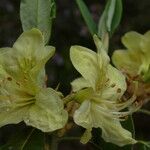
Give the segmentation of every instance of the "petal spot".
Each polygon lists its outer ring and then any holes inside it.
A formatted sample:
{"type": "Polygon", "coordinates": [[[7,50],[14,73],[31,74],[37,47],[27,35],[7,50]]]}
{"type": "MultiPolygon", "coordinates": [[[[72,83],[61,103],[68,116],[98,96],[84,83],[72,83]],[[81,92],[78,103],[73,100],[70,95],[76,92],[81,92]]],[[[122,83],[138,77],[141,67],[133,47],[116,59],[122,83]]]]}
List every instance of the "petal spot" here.
{"type": "Polygon", "coordinates": [[[7,77],[8,82],[9,81],[12,81],[12,78],[11,77],[7,77]]]}
{"type": "Polygon", "coordinates": [[[119,87],[117,90],[117,93],[121,93],[121,89],[119,87]]]}

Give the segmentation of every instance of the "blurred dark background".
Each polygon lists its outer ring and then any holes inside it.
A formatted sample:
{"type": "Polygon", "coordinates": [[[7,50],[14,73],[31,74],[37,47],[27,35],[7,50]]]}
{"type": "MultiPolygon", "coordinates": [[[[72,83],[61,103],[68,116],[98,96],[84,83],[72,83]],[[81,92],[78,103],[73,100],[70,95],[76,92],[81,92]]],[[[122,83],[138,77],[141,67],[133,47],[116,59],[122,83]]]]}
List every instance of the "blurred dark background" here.
{"type": "MultiPolygon", "coordinates": [[[[79,75],[78,74],[72,65],[69,59],[69,49],[71,45],[76,45],[76,44],[91,48],[91,49],[95,49],[91,36],[86,26],[74,0],[57,0],[57,16],[54,22],[52,32],[52,36],[49,44],[56,46],[57,51],[54,58],[47,63],[46,67],[49,80],[48,81],[48,85],[54,88],[60,83],[60,87],[59,90],[63,92],[66,96],[70,91],[70,82],[79,75]]],[[[120,38],[123,34],[129,31],[134,30],[139,32],[143,34],[150,29],[150,0],[123,0],[124,9],[122,20],[120,25],[110,42],[110,56],[114,50],[123,47],[121,43],[120,38]]],[[[20,0],[0,0],[0,47],[8,47],[12,45],[17,38],[22,32],[22,29],[19,14],[20,0]]],[[[150,141],[150,117],[142,114],[134,114],[135,129],[137,134],[137,137],[141,137],[145,139],[150,141]]],[[[94,18],[95,22],[98,22],[100,16],[104,8],[105,0],[85,0],[94,18]]],[[[74,144],[73,142],[74,148],[64,148],[67,150],[79,149],[75,142],[74,144]]],[[[90,146],[80,148],[81,149],[86,149],[86,150],[90,149],[90,146]]],[[[149,107],[147,104],[146,108],[148,109],[149,107]]]]}

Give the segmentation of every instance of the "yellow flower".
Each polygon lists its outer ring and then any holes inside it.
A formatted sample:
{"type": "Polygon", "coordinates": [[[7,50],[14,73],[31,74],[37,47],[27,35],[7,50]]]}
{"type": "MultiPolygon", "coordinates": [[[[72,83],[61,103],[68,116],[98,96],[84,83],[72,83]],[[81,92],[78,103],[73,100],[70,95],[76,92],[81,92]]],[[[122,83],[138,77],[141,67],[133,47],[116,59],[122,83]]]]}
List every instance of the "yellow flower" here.
{"type": "Polygon", "coordinates": [[[122,118],[130,113],[130,111],[125,112],[121,112],[121,110],[129,106],[133,102],[133,98],[126,102],[119,102],[119,101],[126,89],[126,85],[125,78],[121,72],[109,64],[109,58],[107,54],[104,49],[103,45],[99,39],[94,35],[94,40],[98,51],[97,53],[87,48],[80,46],[72,46],[70,52],[71,61],[76,69],[82,76],[71,83],[73,91],[76,93],[74,99],[81,103],[80,107],[75,111],[74,115],[74,119],[75,123],[85,128],[86,131],[81,139],[82,142],[85,143],[91,138],[91,132],[92,128],[102,128],[102,136],[105,141],[113,143],[120,146],[123,146],[127,144],[133,144],[137,142],[132,138],[132,134],[121,126],[120,121],[122,118]]]}
{"type": "Polygon", "coordinates": [[[150,31],[147,32],[143,35],[133,31],[126,33],[122,38],[122,42],[125,46],[128,49],[126,50],[116,50],[114,53],[112,58],[113,62],[118,69],[122,70],[126,73],[132,76],[140,76],[143,80],[144,81],[149,82],[150,80],[150,41],[150,31]]]}
{"type": "Polygon", "coordinates": [[[17,40],[14,44],[12,48],[1,48],[0,51],[0,127],[9,124],[15,124],[23,121],[27,124],[37,128],[45,132],[49,132],[63,127],[67,120],[67,113],[64,109],[63,103],[58,93],[54,90],[50,88],[46,88],[45,81],[45,71],[44,67],[49,58],[51,58],[55,51],[55,48],[51,46],[45,46],[43,37],[41,33],[38,29],[33,29],[23,33],[17,40]]]}

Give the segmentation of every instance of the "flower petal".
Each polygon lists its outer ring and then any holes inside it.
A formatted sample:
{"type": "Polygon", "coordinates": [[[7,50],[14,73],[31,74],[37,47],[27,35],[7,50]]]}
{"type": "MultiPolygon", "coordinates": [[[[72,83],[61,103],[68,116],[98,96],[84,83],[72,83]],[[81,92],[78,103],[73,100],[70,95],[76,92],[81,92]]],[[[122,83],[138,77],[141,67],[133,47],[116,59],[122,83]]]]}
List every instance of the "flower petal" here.
{"type": "MultiPolygon", "coordinates": [[[[96,128],[100,127],[102,130],[102,136],[105,141],[113,143],[119,146],[123,146],[127,144],[135,144],[136,142],[132,137],[131,133],[123,128],[117,119],[118,118],[112,118],[112,115],[108,113],[109,111],[105,112],[102,110],[101,109],[101,105],[100,107],[98,106],[102,104],[101,103],[97,103],[87,100],[86,99],[81,105],[79,109],[75,111],[74,118],[75,123],[87,129],[96,128]]],[[[107,107],[102,107],[105,109],[107,109],[107,107]]]]}
{"type": "Polygon", "coordinates": [[[14,108],[13,109],[8,107],[7,109],[7,106],[4,110],[4,108],[0,108],[0,127],[1,127],[5,125],[12,124],[16,124],[24,120],[23,119],[23,118],[27,112],[29,107],[25,107],[21,108],[18,107],[14,108]]]}
{"type": "MultiPolygon", "coordinates": [[[[18,54],[24,56],[26,58],[32,59],[30,58],[33,56],[35,56],[34,60],[35,59],[38,59],[35,57],[40,57],[40,56],[37,55],[41,54],[41,51],[44,47],[44,40],[41,32],[39,31],[41,30],[35,29],[31,29],[31,30],[23,32],[14,44],[13,47],[18,54]]],[[[42,58],[42,55],[41,57],[42,58]]]]}
{"type": "MultiPolygon", "coordinates": [[[[18,71],[19,69],[22,73],[26,73],[26,74],[30,72],[30,74],[34,74],[42,70],[45,64],[48,60],[54,53],[55,52],[55,48],[51,46],[45,46],[43,36],[41,32],[37,29],[33,29],[28,31],[23,32],[21,36],[18,39],[13,46],[13,50],[14,50],[16,54],[16,58],[17,64],[15,64],[19,67],[18,71]],[[32,71],[32,72],[29,71],[33,70],[32,71]]],[[[12,55],[14,56],[13,53],[12,55]]],[[[15,73],[17,74],[16,71],[15,73]]]]}
{"type": "Polygon", "coordinates": [[[111,119],[113,118],[108,118],[106,116],[103,120],[104,123],[103,124],[105,125],[101,126],[102,130],[102,137],[106,142],[110,142],[115,144],[119,146],[124,146],[128,144],[135,144],[137,141],[132,138],[132,134],[127,130],[122,127],[119,121],[115,120],[111,119]]]}
{"type": "Polygon", "coordinates": [[[122,42],[126,47],[127,49],[135,51],[141,51],[140,43],[142,36],[142,35],[136,32],[132,31],[127,33],[122,37],[122,42]]]}
{"type": "Polygon", "coordinates": [[[106,74],[108,79],[108,80],[103,88],[104,89],[100,92],[102,93],[101,98],[105,100],[113,100],[115,101],[121,98],[126,89],[127,86],[126,85],[125,76],[118,70],[112,66],[110,65],[108,65],[108,69],[106,74]]]}
{"type": "Polygon", "coordinates": [[[63,104],[63,102],[58,95],[58,93],[52,89],[50,88],[46,88],[48,89],[42,89],[40,93],[36,95],[36,103],[33,105],[31,107],[27,115],[24,119],[25,123],[28,125],[34,126],[35,127],[43,131],[44,132],[50,132],[64,127],[67,121],[68,117],[67,113],[64,109],[63,104]]]}
{"type": "Polygon", "coordinates": [[[79,77],[81,78],[78,78],[71,82],[73,92],[74,91],[75,92],[87,87],[90,87],[90,85],[87,80],[83,79],[85,78],[79,77]]]}
{"type": "Polygon", "coordinates": [[[30,76],[32,77],[32,80],[36,80],[36,82],[40,83],[37,85],[45,85],[45,65],[48,60],[53,56],[55,52],[55,48],[51,46],[46,46],[45,49],[45,51],[43,51],[43,59],[41,61],[37,62],[36,66],[33,68],[32,69],[30,72],[30,76]]]}
{"type": "Polygon", "coordinates": [[[79,108],[79,109],[76,110],[74,114],[74,120],[76,124],[81,126],[87,129],[91,129],[93,126],[93,122],[91,112],[91,102],[90,100],[87,100],[83,101],[83,102],[79,108]]]}
{"type": "Polygon", "coordinates": [[[40,31],[36,29],[32,29],[32,30],[24,32],[19,38],[12,48],[4,48],[0,49],[0,63],[8,74],[14,78],[19,82],[23,83],[27,90],[29,88],[28,92],[29,91],[35,91],[30,89],[30,88],[32,84],[32,89],[34,89],[33,86],[37,87],[38,86],[44,86],[45,84],[45,64],[48,60],[54,54],[55,50],[55,48],[51,46],[44,46],[43,36],[42,35],[40,31]]]}
{"type": "Polygon", "coordinates": [[[145,52],[146,56],[148,56],[149,59],[150,53],[150,31],[149,31],[145,33],[141,40],[141,47],[144,52],[145,52]]]}
{"type": "Polygon", "coordinates": [[[0,103],[0,127],[9,124],[16,124],[22,121],[23,121],[23,117],[24,117],[29,108],[29,104],[32,104],[34,98],[30,95],[26,93],[25,93],[20,84],[15,81],[14,78],[13,78],[7,74],[4,69],[0,66],[0,103]]]}
{"type": "Polygon", "coordinates": [[[140,58],[132,57],[134,55],[131,55],[128,51],[124,50],[117,50],[113,53],[112,60],[114,64],[117,68],[126,72],[130,72],[132,74],[136,74],[137,76],[139,69],[139,67],[141,63],[141,59],[140,58]]]}
{"type": "Polygon", "coordinates": [[[97,56],[95,52],[87,48],[79,46],[72,46],[70,50],[70,57],[73,64],[76,69],[83,77],[86,80],[90,83],[91,87],[93,87],[94,90],[95,88],[95,87],[98,77],[98,69],[99,71],[97,60],[97,56]]]}

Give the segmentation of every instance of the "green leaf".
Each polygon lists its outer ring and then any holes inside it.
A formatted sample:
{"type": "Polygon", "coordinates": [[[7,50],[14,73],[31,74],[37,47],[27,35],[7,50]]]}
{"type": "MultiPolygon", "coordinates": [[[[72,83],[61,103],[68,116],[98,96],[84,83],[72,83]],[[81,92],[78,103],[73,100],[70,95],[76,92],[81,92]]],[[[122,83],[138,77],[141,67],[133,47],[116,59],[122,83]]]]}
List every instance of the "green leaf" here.
{"type": "Polygon", "coordinates": [[[137,145],[139,149],[140,147],[140,150],[149,150],[150,148],[150,142],[146,141],[143,141],[142,140],[138,141],[139,143],[137,145]]]}
{"type": "Polygon", "coordinates": [[[86,23],[91,34],[92,35],[97,34],[97,26],[94,21],[91,15],[91,14],[88,9],[86,5],[83,0],[76,0],[77,3],[81,13],[86,23]]]}
{"type": "Polygon", "coordinates": [[[108,0],[103,13],[99,21],[98,30],[98,34],[102,39],[106,33],[109,32],[111,36],[113,34],[115,30],[118,26],[121,20],[122,12],[122,0],[108,0]]]}
{"type": "Polygon", "coordinates": [[[30,129],[23,129],[25,130],[20,130],[18,131],[17,129],[16,134],[12,135],[6,144],[0,147],[0,150],[27,150],[31,149],[32,150],[43,150],[44,148],[44,133],[41,132],[41,131],[33,129],[32,130],[30,129]]]}
{"type": "Polygon", "coordinates": [[[49,40],[51,35],[51,30],[52,26],[53,18],[55,18],[56,13],[56,9],[55,0],[21,0],[20,10],[20,14],[22,25],[24,31],[29,30],[33,28],[37,28],[42,31],[43,35],[44,35],[45,42],[46,44],[49,40]]]}
{"type": "MultiPolygon", "coordinates": [[[[135,131],[134,124],[132,116],[128,116],[130,117],[124,122],[122,122],[122,126],[126,129],[130,131],[132,134],[133,138],[135,138],[135,131]]],[[[122,149],[125,150],[132,150],[133,149],[133,145],[129,145],[127,146],[126,146],[122,149]]]]}

